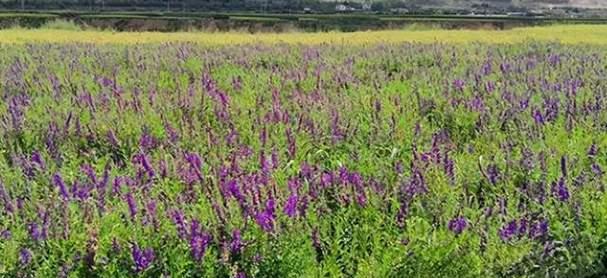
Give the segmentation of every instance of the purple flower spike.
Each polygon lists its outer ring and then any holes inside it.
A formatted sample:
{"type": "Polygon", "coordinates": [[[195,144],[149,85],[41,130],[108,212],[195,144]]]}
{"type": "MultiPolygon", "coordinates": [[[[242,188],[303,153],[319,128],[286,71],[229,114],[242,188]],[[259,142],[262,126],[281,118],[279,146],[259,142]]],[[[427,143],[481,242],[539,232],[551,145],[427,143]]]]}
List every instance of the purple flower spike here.
{"type": "Polygon", "coordinates": [[[38,151],[36,151],[32,154],[31,158],[32,162],[36,163],[41,169],[46,169],[44,161],[41,155],[38,151]]]}
{"type": "Polygon", "coordinates": [[[2,230],[4,231],[0,232],[0,239],[7,240],[8,240],[12,238],[12,234],[10,230],[2,230]]]}
{"type": "Polygon", "coordinates": [[[128,205],[131,218],[134,219],[137,213],[137,207],[136,202],[131,192],[129,192],[128,194],[127,192],[126,200],[128,205]]]}
{"type": "Polygon", "coordinates": [[[32,260],[32,253],[29,249],[25,248],[22,248],[19,253],[19,261],[22,266],[26,266],[29,265],[32,260]]]}
{"type": "Polygon", "coordinates": [[[570,194],[566,185],[563,177],[562,176],[556,184],[553,183],[552,191],[555,197],[559,200],[563,202],[565,202],[570,198],[570,194]]]}
{"type": "Polygon", "coordinates": [[[266,232],[271,232],[273,231],[274,217],[268,213],[264,211],[265,212],[260,212],[256,214],[255,219],[258,225],[266,232]]]}
{"type": "Polygon", "coordinates": [[[500,176],[499,170],[497,166],[498,165],[492,164],[490,165],[489,165],[487,169],[487,173],[489,180],[492,183],[490,184],[496,185],[499,180],[500,176]]]}
{"type": "Polygon", "coordinates": [[[455,89],[459,91],[463,91],[465,84],[464,80],[458,79],[457,79],[453,81],[453,85],[455,89]]]}
{"type": "Polygon", "coordinates": [[[190,231],[190,248],[192,255],[196,261],[201,261],[205,254],[207,249],[211,242],[212,238],[210,234],[205,233],[201,231],[200,224],[197,220],[192,220],[190,231]]]}
{"type": "Polygon", "coordinates": [[[294,194],[291,194],[286,203],[283,210],[284,213],[291,218],[293,218],[296,216],[297,210],[297,204],[298,198],[297,194],[293,193],[294,194]]]}
{"type": "Polygon", "coordinates": [[[587,154],[588,154],[588,156],[592,158],[595,157],[598,153],[598,149],[597,145],[593,143],[590,147],[587,154]]]}
{"type": "Polygon", "coordinates": [[[180,238],[184,240],[187,235],[187,230],[186,226],[185,219],[183,212],[179,210],[176,210],[171,213],[171,217],[177,229],[177,232],[180,238]]]}
{"type": "Polygon", "coordinates": [[[150,267],[155,258],[155,255],[153,249],[149,248],[148,248],[144,250],[140,249],[139,246],[135,245],[132,250],[132,256],[134,263],[134,267],[135,271],[139,273],[144,271],[150,267]]]}
{"type": "Polygon", "coordinates": [[[499,230],[499,234],[500,238],[504,241],[508,241],[514,237],[518,231],[518,227],[517,222],[516,220],[512,220],[504,226],[499,230]]]}
{"type": "Polygon", "coordinates": [[[53,175],[53,181],[54,185],[58,187],[62,198],[65,200],[69,200],[69,196],[67,188],[62,178],[59,173],[57,173],[53,175]]]}
{"type": "Polygon", "coordinates": [[[530,238],[535,239],[540,238],[548,234],[548,224],[547,220],[543,219],[541,219],[530,226],[529,230],[529,234],[530,238]]]}
{"type": "Polygon", "coordinates": [[[451,231],[457,235],[461,234],[467,227],[468,225],[468,221],[465,217],[461,216],[459,216],[449,221],[448,227],[451,231]]]}
{"type": "Polygon", "coordinates": [[[193,256],[196,261],[201,261],[203,258],[209,245],[210,245],[212,237],[208,234],[204,233],[200,233],[202,234],[193,235],[190,244],[191,251],[193,256]]]}
{"type": "Polygon", "coordinates": [[[242,248],[244,247],[244,243],[243,243],[240,230],[237,229],[232,232],[232,240],[230,244],[230,248],[232,253],[234,254],[238,254],[242,252],[242,248]]]}
{"type": "Polygon", "coordinates": [[[28,224],[28,230],[31,237],[33,241],[39,241],[44,239],[44,235],[40,228],[39,224],[38,224],[34,222],[30,222],[32,223],[28,224]]]}
{"type": "Polygon", "coordinates": [[[599,164],[595,163],[594,162],[591,166],[591,170],[596,176],[601,177],[603,175],[603,171],[600,166],[599,164]]]}

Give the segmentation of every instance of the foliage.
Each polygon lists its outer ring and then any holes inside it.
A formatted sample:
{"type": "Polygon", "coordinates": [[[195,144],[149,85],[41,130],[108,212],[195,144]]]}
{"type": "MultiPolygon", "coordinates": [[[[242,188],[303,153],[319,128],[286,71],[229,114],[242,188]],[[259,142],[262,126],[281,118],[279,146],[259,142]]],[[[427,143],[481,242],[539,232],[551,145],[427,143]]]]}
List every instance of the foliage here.
{"type": "Polygon", "coordinates": [[[2,45],[0,60],[0,238],[0,275],[12,277],[463,277],[577,277],[606,275],[607,203],[605,192],[606,112],[605,47],[541,42],[513,44],[431,44],[403,43],[358,45],[251,44],[235,46],[203,46],[193,43],[169,42],[161,44],[50,44],[2,45]]]}

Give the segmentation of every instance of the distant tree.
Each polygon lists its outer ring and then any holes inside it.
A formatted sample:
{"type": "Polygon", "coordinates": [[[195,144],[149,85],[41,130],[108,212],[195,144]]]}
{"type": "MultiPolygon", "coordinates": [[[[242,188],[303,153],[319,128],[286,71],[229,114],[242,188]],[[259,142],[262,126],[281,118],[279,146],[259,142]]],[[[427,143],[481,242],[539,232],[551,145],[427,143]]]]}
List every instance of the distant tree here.
{"type": "Polygon", "coordinates": [[[383,2],[374,2],[373,4],[372,2],[371,9],[373,11],[380,12],[385,10],[385,6],[383,2]]]}

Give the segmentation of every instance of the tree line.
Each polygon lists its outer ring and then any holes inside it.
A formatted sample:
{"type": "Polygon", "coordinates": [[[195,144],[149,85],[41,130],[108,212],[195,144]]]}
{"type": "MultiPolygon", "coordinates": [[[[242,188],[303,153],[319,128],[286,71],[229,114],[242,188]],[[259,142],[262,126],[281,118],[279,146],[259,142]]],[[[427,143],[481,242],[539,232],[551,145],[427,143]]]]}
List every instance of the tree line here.
{"type": "Polygon", "coordinates": [[[404,2],[399,0],[389,0],[377,2],[353,1],[287,0],[0,0],[0,8],[7,10],[60,10],[64,9],[75,10],[105,10],[110,11],[114,10],[155,11],[170,11],[174,12],[185,11],[195,11],[199,12],[210,11],[247,11],[270,12],[289,12],[308,11],[312,12],[335,11],[336,5],[343,4],[356,9],[362,9],[364,3],[376,10],[381,10],[389,8],[403,8],[411,5],[413,1],[404,2]]]}

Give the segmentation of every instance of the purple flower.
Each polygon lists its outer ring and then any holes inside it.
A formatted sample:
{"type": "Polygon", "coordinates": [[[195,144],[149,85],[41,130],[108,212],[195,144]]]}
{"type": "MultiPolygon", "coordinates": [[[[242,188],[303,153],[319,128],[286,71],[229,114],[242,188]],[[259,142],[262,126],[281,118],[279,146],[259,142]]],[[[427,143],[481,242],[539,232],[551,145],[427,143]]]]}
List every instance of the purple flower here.
{"type": "Polygon", "coordinates": [[[291,218],[295,217],[297,212],[297,205],[298,197],[296,193],[292,193],[288,199],[284,207],[283,212],[288,216],[291,218]]]}
{"type": "Polygon", "coordinates": [[[508,241],[515,236],[518,231],[518,227],[517,222],[516,220],[512,220],[501,228],[499,231],[499,235],[502,240],[504,241],[508,241]]]}
{"type": "Polygon", "coordinates": [[[144,250],[140,249],[136,244],[132,249],[132,258],[134,262],[134,268],[136,272],[142,272],[149,268],[155,258],[155,256],[154,252],[152,248],[148,248],[144,250]]]}
{"type": "Polygon", "coordinates": [[[491,61],[486,61],[483,65],[481,71],[483,75],[487,75],[491,74],[492,70],[492,66],[491,61]]]}
{"type": "Polygon", "coordinates": [[[308,180],[311,180],[312,178],[313,170],[311,166],[308,163],[304,162],[300,165],[300,173],[299,171],[300,176],[308,180]]]}
{"type": "Polygon", "coordinates": [[[128,205],[131,218],[134,219],[137,213],[137,207],[136,202],[131,192],[129,192],[128,194],[127,192],[126,200],[128,205]]]}
{"type": "Polygon", "coordinates": [[[155,148],[156,144],[156,140],[146,129],[141,135],[139,142],[139,146],[140,146],[142,150],[147,151],[151,149],[155,148]]]}
{"type": "Polygon", "coordinates": [[[170,142],[175,143],[179,140],[179,135],[175,129],[168,123],[167,122],[164,126],[165,132],[167,134],[170,141],[170,142]]]}
{"type": "Polygon", "coordinates": [[[39,152],[38,151],[34,151],[31,157],[32,162],[36,163],[41,169],[43,169],[45,168],[45,164],[43,159],[39,152]]]}
{"type": "Polygon", "coordinates": [[[518,233],[519,235],[523,235],[527,233],[527,230],[529,226],[529,223],[527,219],[523,218],[519,220],[518,227],[518,233]]]}
{"type": "Polygon", "coordinates": [[[595,163],[594,162],[591,166],[591,170],[596,176],[601,177],[603,174],[603,172],[599,164],[595,163]]]}
{"type": "Polygon", "coordinates": [[[561,177],[557,183],[553,183],[552,190],[554,197],[563,202],[566,202],[570,197],[570,195],[567,187],[565,183],[564,177],[561,177]]]}
{"type": "Polygon", "coordinates": [[[210,244],[212,239],[211,235],[202,232],[200,227],[200,223],[196,220],[192,220],[190,231],[190,248],[192,255],[196,261],[201,261],[205,254],[207,249],[210,244]]]}
{"type": "Polygon", "coordinates": [[[593,158],[594,157],[598,154],[598,147],[593,143],[590,147],[587,153],[589,157],[593,158]]]}
{"type": "Polygon", "coordinates": [[[13,97],[8,103],[8,111],[10,112],[11,116],[12,123],[15,130],[20,130],[22,125],[24,121],[24,112],[22,107],[17,98],[18,97],[13,97]]]}
{"type": "Polygon", "coordinates": [[[57,278],[65,278],[69,277],[70,272],[70,266],[68,263],[64,263],[60,268],[58,273],[57,274],[57,278]]]}
{"type": "Polygon", "coordinates": [[[255,216],[256,223],[266,232],[272,232],[273,230],[274,221],[274,217],[265,211],[261,211],[263,212],[258,212],[255,216]]]}
{"type": "Polygon", "coordinates": [[[348,176],[348,181],[353,185],[357,187],[361,187],[363,182],[363,180],[362,176],[358,173],[349,173],[348,176]]]}
{"type": "Polygon", "coordinates": [[[459,91],[463,91],[465,83],[464,80],[458,79],[457,79],[453,81],[453,85],[455,89],[459,91]]]}
{"type": "Polygon", "coordinates": [[[11,238],[12,236],[12,234],[10,230],[7,229],[0,232],[0,238],[4,240],[7,240],[11,238]]]}
{"type": "Polygon", "coordinates": [[[241,253],[242,249],[244,246],[241,236],[241,234],[240,230],[237,229],[232,232],[232,239],[230,245],[230,249],[233,254],[237,254],[241,253]]]}
{"type": "Polygon", "coordinates": [[[364,190],[360,190],[362,191],[356,194],[356,198],[357,204],[361,207],[365,207],[367,203],[367,198],[365,193],[364,190]]]}
{"type": "Polygon", "coordinates": [[[291,192],[298,192],[301,185],[300,179],[294,178],[292,178],[287,181],[287,184],[290,191],[291,192]]]}
{"type": "Polygon", "coordinates": [[[200,170],[202,166],[202,160],[198,154],[194,153],[185,153],[184,157],[185,159],[193,170],[196,171],[197,175],[198,175],[200,170]]]}
{"type": "Polygon", "coordinates": [[[198,154],[194,153],[185,153],[184,156],[186,160],[193,168],[200,169],[202,165],[202,160],[198,154]]]}
{"type": "Polygon", "coordinates": [[[44,239],[44,237],[43,233],[40,229],[40,225],[34,222],[32,222],[28,224],[28,229],[30,236],[31,237],[33,241],[39,241],[44,239]]]}
{"type": "Polygon", "coordinates": [[[180,238],[184,240],[187,235],[187,231],[184,214],[181,210],[174,210],[170,215],[177,229],[177,232],[180,238]]]}
{"type": "Polygon", "coordinates": [[[543,219],[542,219],[535,222],[530,226],[529,230],[529,234],[530,238],[534,239],[542,237],[548,233],[548,224],[547,220],[543,219]]]}
{"type": "Polygon", "coordinates": [[[400,161],[398,161],[394,166],[394,171],[398,174],[402,174],[404,171],[404,166],[402,162],[400,161]]]}
{"type": "Polygon", "coordinates": [[[491,184],[495,185],[498,182],[500,174],[499,175],[499,170],[497,166],[498,165],[492,164],[488,166],[487,171],[488,178],[491,183],[491,184]]]}
{"type": "Polygon", "coordinates": [[[532,115],[536,123],[536,124],[540,124],[540,125],[545,123],[545,121],[544,117],[539,109],[535,109],[532,115]]]}
{"type": "Polygon", "coordinates": [[[192,236],[190,243],[190,246],[192,254],[192,255],[196,261],[201,261],[205,254],[207,249],[210,244],[212,238],[209,234],[203,233],[192,236]]]}
{"type": "Polygon", "coordinates": [[[534,167],[534,156],[533,152],[529,149],[528,148],[524,148],[522,151],[522,157],[520,161],[520,165],[523,166],[521,167],[527,171],[531,171],[534,167]]]}
{"type": "Polygon", "coordinates": [[[97,185],[97,189],[102,196],[99,197],[102,198],[103,198],[105,193],[106,188],[110,180],[110,172],[111,168],[110,164],[106,164],[106,165],[103,172],[102,177],[98,184],[97,185]]]}
{"type": "Polygon", "coordinates": [[[115,134],[112,130],[109,130],[107,134],[107,137],[109,142],[112,147],[117,148],[119,147],[119,143],[118,139],[115,134]]]}
{"type": "Polygon", "coordinates": [[[91,165],[86,164],[81,167],[81,168],[84,173],[88,176],[92,184],[96,184],[97,183],[97,179],[95,171],[91,165]]]}
{"type": "Polygon", "coordinates": [[[271,153],[271,157],[272,169],[277,169],[279,164],[279,160],[278,151],[275,149],[273,149],[271,153]]]}
{"type": "Polygon", "coordinates": [[[511,64],[507,63],[509,62],[505,62],[500,64],[500,69],[504,74],[509,72],[511,69],[511,64]]]}
{"type": "Polygon", "coordinates": [[[245,201],[245,197],[241,191],[238,186],[238,182],[235,180],[230,180],[227,184],[228,190],[230,195],[236,199],[239,203],[243,204],[245,201]]]}
{"type": "Polygon", "coordinates": [[[264,258],[263,255],[258,252],[253,256],[253,262],[258,263],[262,262],[264,258]]]}
{"type": "Polygon", "coordinates": [[[455,183],[454,161],[448,157],[448,155],[445,155],[443,161],[443,166],[444,170],[448,177],[451,183],[455,183]]]}
{"type": "Polygon", "coordinates": [[[8,213],[12,213],[14,208],[13,207],[13,202],[11,198],[7,192],[5,187],[3,183],[0,180],[0,199],[2,202],[4,206],[5,211],[8,213]]]}
{"type": "Polygon", "coordinates": [[[330,172],[324,172],[326,173],[322,173],[321,177],[321,181],[320,182],[323,187],[329,187],[333,182],[333,174],[330,172]]]}
{"type": "Polygon", "coordinates": [[[491,81],[487,81],[485,84],[485,89],[488,93],[492,93],[496,89],[495,84],[491,81]]]}
{"type": "Polygon", "coordinates": [[[468,221],[465,217],[461,216],[459,216],[449,221],[448,227],[451,231],[457,235],[461,234],[467,227],[468,225],[468,221]]]}
{"type": "Polygon", "coordinates": [[[265,212],[273,218],[275,218],[275,203],[276,203],[274,199],[273,198],[269,198],[266,202],[266,205],[265,212]]]}
{"type": "Polygon", "coordinates": [[[148,202],[146,206],[147,219],[147,223],[151,223],[154,227],[157,227],[157,223],[158,223],[156,218],[157,210],[157,204],[155,200],[152,200],[148,202]]]}
{"type": "Polygon", "coordinates": [[[64,200],[68,200],[69,198],[69,196],[67,188],[62,178],[59,173],[57,173],[53,175],[53,181],[54,185],[58,187],[61,195],[64,200]]]}
{"type": "Polygon", "coordinates": [[[413,197],[418,194],[422,194],[427,192],[428,190],[425,180],[421,171],[418,167],[414,167],[414,169],[412,169],[412,173],[408,183],[406,184],[404,189],[406,194],[410,197],[413,197]]]}
{"type": "Polygon", "coordinates": [[[141,155],[141,164],[144,168],[146,172],[147,172],[150,178],[155,176],[155,172],[146,155],[142,154],[141,155]]]}
{"type": "Polygon", "coordinates": [[[32,253],[29,249],[25,248],[22,248],[19,253],[19,261],[22,266],[24,266],[29,265],[32,260],[32,253]]]}
{"type": "Polygon", "coordinates": [[[552,66],[556,66],[557,65],[561,62],[561,58],[559,54],[550,54],[548,57],[548,61],[552,66]]]}
{"type": "Polygon", "coordinates": [[[98,79],[98,83],[99,83],[104,87],[108,87],[112,85],[113,85],[113,81],[110,79],[106,77],[101,77],[99,78],[98,79]]]}
{"type": "Polygon", "coordinates": [[[265,147],[267,140],[267,130],[265,126],[261,129],[259,137],[261,144],[262,147],[265,147]]]}

